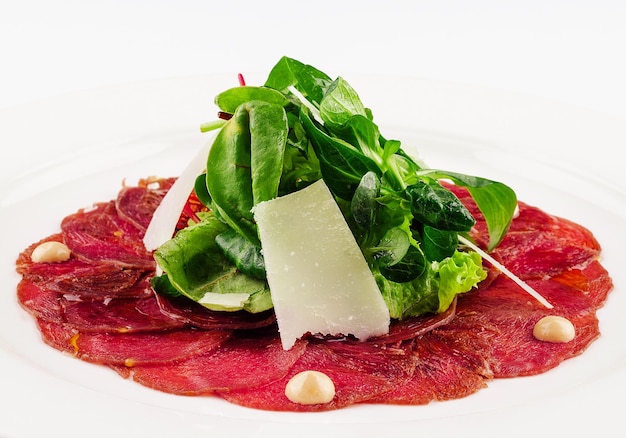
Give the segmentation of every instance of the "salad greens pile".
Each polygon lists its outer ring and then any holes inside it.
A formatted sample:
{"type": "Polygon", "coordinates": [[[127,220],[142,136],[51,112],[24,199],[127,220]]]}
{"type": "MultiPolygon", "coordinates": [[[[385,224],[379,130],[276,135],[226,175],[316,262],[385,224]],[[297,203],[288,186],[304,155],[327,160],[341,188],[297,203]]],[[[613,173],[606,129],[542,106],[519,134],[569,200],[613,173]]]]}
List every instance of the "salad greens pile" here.
{"type": "Polygon", "coordinates": [[[203,125],[203,131],[219,128],[207,158],[206,171],[196,179],[195,194],[210,211],[155,251],[155,257],[164,274],[152,281],[158,292],[185,295],[215,310],[241,310],[260,312],[272,308],[270,291],[267,284],[261,246],[252,211],[257,204],[301,189],[322,178],[335,197],[370,267],[393,318],[400,319],[429,312],[441,312],[447,309],[457,294],[467,292],[487,276],[479,253],[463,250],[458,235],[466,236],[476,221],[456,196],[438,182],[445,179],[467,188],[484,216],[489,230],[489,250],[493,249],[505,235],[517,204],[515,192],[502,183],[478,177],[428,168],[404,153],[400,141],[384,137],[369,110],[348,82],[341,77],[333,79],[316,68],[284,56],[273,68],[263,86],[244,85],[223,91],[214,100],[225,119],[203,125]],[[216,294],[245,294],[239,306],[205,299],[216,294]]]}

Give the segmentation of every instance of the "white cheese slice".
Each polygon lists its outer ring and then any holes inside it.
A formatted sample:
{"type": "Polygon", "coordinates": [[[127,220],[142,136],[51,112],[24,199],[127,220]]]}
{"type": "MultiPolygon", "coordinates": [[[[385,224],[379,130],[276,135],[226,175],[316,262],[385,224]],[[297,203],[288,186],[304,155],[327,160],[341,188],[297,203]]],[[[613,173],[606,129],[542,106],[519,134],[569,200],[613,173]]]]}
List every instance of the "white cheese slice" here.
{"type": "Polygon", "coordinates": [[[290,349],[299,337],[307,333],[329,335],[352,335],[361,340],[388,333],[390,320],[389,312],[367,263],[338,206],[325,183],[321,180],[304,189],[285,196],[258,204],[253,211],[258,226],[265,262],[268,281],[270,288],[283,348],[290,349]]]}
{"type": "Polygon", "coordinates": [[[250,294],[246,293],[221,293],[207,292],[198,302],[208,308],[214,310],[242,310],[246,302],[250,298],[250,294]]]}
{"type": "Polygon", "coordinates": [[[152,251],[156,249],[164,243],[172,238],[174,232],[182,211],[193,188],[197,176],[201,174],[206,167],[206,162],[208,153],[214,139],[214,137],[205,144],[203,144],[201,148],[189,163],[171,187],[155,211],[143,239],[144,246],[148,251],[152,251]]]}

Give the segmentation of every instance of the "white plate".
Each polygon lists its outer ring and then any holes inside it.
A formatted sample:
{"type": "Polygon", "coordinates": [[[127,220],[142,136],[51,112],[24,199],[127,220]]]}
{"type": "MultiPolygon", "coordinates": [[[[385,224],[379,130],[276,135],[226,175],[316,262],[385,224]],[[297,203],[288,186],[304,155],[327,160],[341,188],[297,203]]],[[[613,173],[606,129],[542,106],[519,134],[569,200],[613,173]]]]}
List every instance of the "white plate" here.
{"type": "MultiPolygon", "coordinates": [[[[237,83],[235,76],[196,77],[136,83],[73,94],[0,112],[0,176],[0,217],[2,228],[0,319],[0,435],[19,438],[62,434],[67,437],[155,436],[239,436],[272,437],[297,434],[302,437],[368,435],[375,433],[445,434],[522,436],[540,431],[612,433],[621,411],[617,402],[626,383],[625,270],[620,266],[626,241],[623,229],[626,222],[625,184],[614,152],[626,144],[625,121],[562,105],[495,91],[407,78],[348,77],[376,118],[386,136],[400,139],[408,150],[417,147],[422,158],[434,167],[476,174],[506,182],[517,190],[520,199],[590,227],[604,247],[603,262],[615,280],[615,289],[600,314],[602,336],[585,353],[540,376],[490,382],[489,388],[461,400],[412,407],[358,406],[334,412],[310,414],[276,413],[244,409],[210,397],[180,397],[156,392],[124,380],[108,369],[70,358],[43,344],[32,320],[16,303],[14,262],[18,253],[31,243],[57,230],[62,217],[94,202],[113,199],[123,180],[152,175],[176,176],[207,138],[198,131],[199,124],[214,117],[213,95],[237,83]]],[[[248,83],[262,83],[262,77],[248,77],[248,83]]]]}

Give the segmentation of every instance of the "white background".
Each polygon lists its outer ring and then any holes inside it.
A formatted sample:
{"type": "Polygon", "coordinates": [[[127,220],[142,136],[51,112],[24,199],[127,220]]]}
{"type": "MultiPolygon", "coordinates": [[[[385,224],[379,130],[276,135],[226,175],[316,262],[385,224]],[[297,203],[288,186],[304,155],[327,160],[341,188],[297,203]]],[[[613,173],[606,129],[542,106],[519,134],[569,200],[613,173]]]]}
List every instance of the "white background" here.
{"type": "Polygon", "coordinates": [[[71,91],[141,80],[213,73],[257,71],[265,73],[282,54],[294,57],[328,72],[403,75],[483,86],[547,98],[626,118],[626,64],[623,59],[626,36],[626,2],[619,0],[474,0],[352,1],[330,0],[307,1],[203,0],[55,0],[0,0],[0,109],[71,91]]]}
{"type": "MultiPolygon", "coordinates": [[[[351,1],[331,0],[305,1],[251,0],[106,0],[0,0],[0,121],[27,104],[91,89],[132,82],[220,73],[265,73],[284,54],[334,74],[370,74],[411,77],[491,88],[585,108],[626,124],[626,61],[626,0],[515,0],[351,1]]],[[[586,421],[546,425],[532,424],[538,409],[548,417],[555,407],[551,399],[536,407],[521,407],[511,418],[511,431],[505,431],[485,413],[486,421],[474,420],[485,436],[511,436],[548,429],[566,432],[593,431],[618,419],[622,409],[619,400],[593,415],[600,422],[586,421]]],[[[594,390],[575,388],[577,397],[571,399],[572,418],[587,419],[600,394],[619,396],[626,380],[624,360],[612,366],[622,369],[618,378],[602,379],[594,390]],[[580,399],[589,400],[589,404],[576,403],[580,399]]],[[[11,145],[1,144],[0,169],[19,167],[6,152],[11,145]]],[[[51,111],[44,126],[54,125],[55,113],[51,111]]],[[[28,129],[37,130],[40,126],[35,118],[28,129]]],[[[28,404],[29,394],[20,392],[21,400],[28,404]]],[[[556,400],[567,404],[569,392],[556,400]]],[[[67,427],[72,428],[72,414],[68,412],[67,427]]],[[[7,421],[0,412],[0,425],[7,421]]],[[[4,413],[12,411],[8,406],[2,406],[4,413]]],[[[622,179],[615,171],[611,178],[622,179]]]]}

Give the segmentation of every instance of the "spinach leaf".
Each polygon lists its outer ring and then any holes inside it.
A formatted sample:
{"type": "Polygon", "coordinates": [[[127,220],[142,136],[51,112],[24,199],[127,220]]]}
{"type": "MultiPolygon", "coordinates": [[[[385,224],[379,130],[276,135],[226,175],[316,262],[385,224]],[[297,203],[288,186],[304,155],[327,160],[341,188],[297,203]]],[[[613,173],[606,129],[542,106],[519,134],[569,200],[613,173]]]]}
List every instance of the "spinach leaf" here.
{"type": "Polygon", "coordinates": [[[458,233],[454,231],[446,231],[431,227],[427,225],[423,227],[422,234],[422,247],[427,258],[431,261],[440,261],[448,257],[452,256],[458,247],[458,233]]]}
{"type": "MultiPolygon", "coordinates": [[[[375,248],[369,248],[370,251],[374,251],[374,258],[378,266],[385,267],[390,267],[396,265],[405,257],[411,246],[411,242],[405,230],[399,227],[395,227],[388,230],[378,243],[375,248]]],[[[405,281],[409,280],[401,280],[405,281]]]]}
{"type": "Polygon", "coordinates": [[[411,201],[411,208],[416,220],[426,225],[443,230],[452,231],[469,231],[474,224],[475,220],[467,209],[453,193],[443,187],[436,180],[420,180],[415,184],[407,187],[406,192],[411,201]]]}
{"type": "Polygon", "coordinates": [[[176,298],[184,295],[172,285],[167,274],[163,274],[161,275],[152,277],[150,280],[150,283],[152,287],[158,294],[162,296],[176,298]]]}
{"type": "Polygon", "coordinates": [[[194,192],[201,203],[207,207],[211,205],[211,198],[206,185],[206,177],[207,179],[206,173],[201,173],[196,179],[194,183],[194,192]]]}
{"type": "Polygon", "coordinates": [[[288,128],[284,109],[280,106],[260,101],[252,101],[239,106],[232,117],[224,126],[216,137],[208,155],[206,183],[212,206],[231,227],[256,245],[260,245],[256,228],[251,210],[255,204],[276,197],[278,193],[288,128]]]}
{"type": "Polygon", "coordinates": [[[337,196],[346,200],[351,199],[364,174],[370,171],[380,173],[379,167],[369,158],[364,155],[351,145],[343,140],[329,135],[314,124],[307,112],[303,108],[300,118],[312,144],[320,163],[321,174],[332,192],[337,196]]]}
{"type": "Polygon", "coordinates": [[[254,244],[232,229],[228,229],[214,237],[218,247],[222,250],[224,254],[241,272],[252,277],[260,279],[265,279],[266,275],[264,259],[261,251],[261,247],[254,244]]]}
{"type": "Polygon", "coordinates": [[[387,279],[396,283],[404,283],[412,281],[422,276],[426,269],[426,259],[420,249],[414,246],[410,245],[401,260],[394,264],[380,267],[380,271],[384,276],[387,279]]]}
{"type": "Polygon", "coordinates": [[[483,215],[487,224],[489,232],[489,237],[488,251],[493,250],[501,241],[507,232],[512,218],[517,206],[517,197],[513,189],[502,183],[480,177],[466,175],[453,172],[431,169],[425,169],[419,172],[422,175],[428,175],[432,177],[451,180],[458,185],[467,188],[472,197],[483,215]]]}

